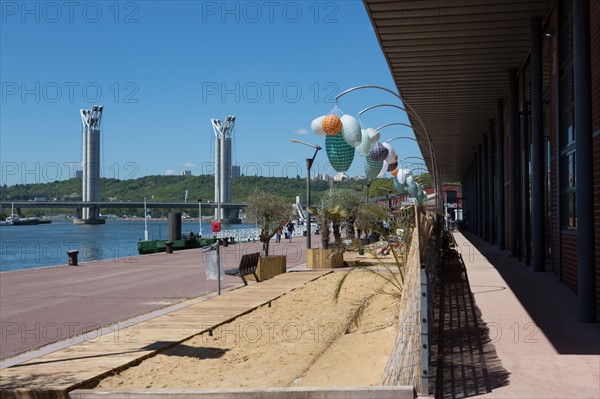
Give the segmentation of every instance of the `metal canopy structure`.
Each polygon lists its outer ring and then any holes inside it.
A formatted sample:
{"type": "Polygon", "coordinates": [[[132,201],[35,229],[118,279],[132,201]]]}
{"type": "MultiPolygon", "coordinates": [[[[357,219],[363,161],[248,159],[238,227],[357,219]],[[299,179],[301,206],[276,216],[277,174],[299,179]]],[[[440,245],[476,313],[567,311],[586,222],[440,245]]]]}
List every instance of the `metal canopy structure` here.
{"type": "MultiPolygon", "coordinates": [[[[489,130],[489,120],[496,117],[496,99],[508,97],[508,69],[513,68],[519,69],[527,58],[530,50],[531,30],[531,16],[546,16],[551,6],[551,0],[464,0],[458,1],[390,0],[363,0],[397,87],[403,99],[411,105],[424,123],[431,137],[440,170],[441,181],[460,181],[472,158],[475,146],[481,142],[482,134],[489,130]]],[[[425,157],[430,164],[430,155],[424,150],[425,157]]],[[[422,148],[428,145],[419,139],[422,148]]]]}

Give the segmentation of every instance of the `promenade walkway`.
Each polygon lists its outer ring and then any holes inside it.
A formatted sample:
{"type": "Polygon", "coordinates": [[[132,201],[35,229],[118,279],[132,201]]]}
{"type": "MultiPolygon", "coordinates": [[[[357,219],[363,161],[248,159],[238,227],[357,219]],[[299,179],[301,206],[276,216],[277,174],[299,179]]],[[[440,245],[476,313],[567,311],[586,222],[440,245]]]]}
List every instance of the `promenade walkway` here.
{"type": "MultiPolygon", "coordinates": [[[[206,281],[206,257],[200,248],[167,254],[163,253],[85,263],[77,267],[62,266],[14,271],[0,273],[0,368],[22,361],[28,357],[8,359],[6,358],[38,348],[42,348],[38,355],[55,349],[47,345],[64,340],[74,343],[74,337],[86,334],[88,338],[97,336],[101,327],[129,320],[134,317],[175,305],[189,298],[200,297],[216,291],[216,281],[206,281]]],[[[279,243],[271,242],[270,255],[286,255],[288,269],[305,262],[305,237],[295,237],[291,243],[286,239],[279,243]]],[[[222,249],[222,260],[225,268],[237,267],[243,254],[261,251],[261,242],[239,243],[222,249]]],[[[222,288],[235,286],[241,283],[240,278],[227,276],[222,282],[222,288]]],[[[319,237],[313,236],[316,245],[319,237]]]]}
{"type": "Polygon", "coordinates": [[[328,273],[328,271],[315,271],[311,272],[290,272],[260,283],[253,283],[246,287],[232,291],[135,325],[125,331],[117,331],[80,343],[12,367],[0,371],[0,398],[68,398],[68,392],[98,377],[131,364],[200,333],[208,331],[213,327],[227,322],[273,300],[286,293],[328,273]]]}
{"type": "Polygon", "coordinates": [[[577,323],[577,296],[556,278],[552,272],[534,273],[523,263],[468,233],[462,234],[454,233],[460,256],[450,257],[443,266],[440,278],[440,308],[437,317],[440,336],[434,347],[436,398],[480,397],[485,398],[600,398],[600,325],[577,323]]]}

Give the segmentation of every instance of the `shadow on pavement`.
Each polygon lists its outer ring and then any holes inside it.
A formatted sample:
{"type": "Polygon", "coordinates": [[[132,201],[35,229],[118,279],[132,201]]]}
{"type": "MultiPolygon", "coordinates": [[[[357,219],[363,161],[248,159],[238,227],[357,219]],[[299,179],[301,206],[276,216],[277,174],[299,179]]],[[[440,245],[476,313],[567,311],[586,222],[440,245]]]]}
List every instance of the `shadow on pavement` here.
{"type": "Polygon", "coordinates": [[[437,296],[435,324],[433,330],[435,331],[432,348],[432,379],[429,390],[435,388],[435,398],[465,398],[490,392],[494,389],[508,384],[509,373],[504,369],[489,336],[489,330],[481,318],[481,314],[475,303],[462,257],[458,252],[452,249],[445,249],[439,272],[439,282],[437,296]]]}
{"type": "Polygon", "coordinates": [[[600,324],[596,323],[587,324],[578,322],[577,295],[563,283],[559,282],[555,274],[551,272],[544,272],[536,273],[529,270],[525,263],[509,256],[507,252],[498,250],[497,246],[489,244],[469,232],[461,231],[470,242],[496,269],[535,323],[536,327],[544,334],[559,354],[578,355],[600,355],[600,324]]]}

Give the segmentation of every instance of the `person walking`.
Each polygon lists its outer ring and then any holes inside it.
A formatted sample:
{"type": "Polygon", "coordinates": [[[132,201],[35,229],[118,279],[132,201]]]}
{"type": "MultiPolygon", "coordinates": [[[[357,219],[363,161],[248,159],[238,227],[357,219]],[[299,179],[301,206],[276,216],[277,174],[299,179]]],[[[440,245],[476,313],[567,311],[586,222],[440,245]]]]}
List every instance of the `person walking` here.
{"type": "Polygon", "coordinates": [[[294,225],[292,221],[289,221],[289,222],[286,227],[287,227],[288,235],[289,240],[290,238],[290,242],[292,242],[293,233],[295,229],[294,230],[294,225]]]}
{"type": "Polygon", "coordinates": [[[283,227],[279,227],[277,230],[275,237],[276,237],[276,243],[280,243],[281,242],[282,228],[283,227]]]}

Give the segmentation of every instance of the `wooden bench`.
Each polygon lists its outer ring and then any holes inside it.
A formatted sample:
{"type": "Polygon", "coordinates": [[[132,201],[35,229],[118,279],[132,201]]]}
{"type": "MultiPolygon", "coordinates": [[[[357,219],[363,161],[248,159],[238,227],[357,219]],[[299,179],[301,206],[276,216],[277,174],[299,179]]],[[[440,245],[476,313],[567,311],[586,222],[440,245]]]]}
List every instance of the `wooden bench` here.
{"type": "Polygon", "coordinates": [[[247,281],[244,276],[253,275],[257,282],[261,282],[260,281],[256,273],[256,268],[257,270],[260,254],[261,253],[250,253],[242,256],[240,263],[238,268],[225,270],[225,274],[233,276],[240,276],[246,286],[248,285],[247,281]]]}

